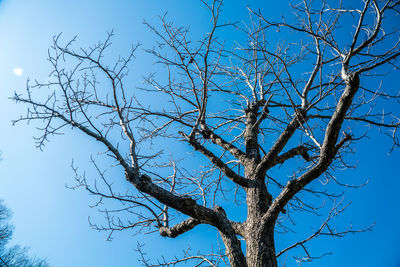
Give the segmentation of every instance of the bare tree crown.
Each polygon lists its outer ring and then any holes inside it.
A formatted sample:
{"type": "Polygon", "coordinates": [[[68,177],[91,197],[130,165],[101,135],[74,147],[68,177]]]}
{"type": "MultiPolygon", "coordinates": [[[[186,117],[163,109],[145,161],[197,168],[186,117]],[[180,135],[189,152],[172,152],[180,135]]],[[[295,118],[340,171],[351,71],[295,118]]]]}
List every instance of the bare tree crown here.
{"type": "MultiPolygon", "coordinates": [[[[102,144],[107,153],[121,168],[121,176],[113,179],[125,178],[133,187],[126,193],[116,192],[100,166],[93,160],[103,186],[92,185],[74,166],[77,184],[100,198],[98,204],[107,199],[121,202],[120,218],[111,210],[104,210],[108,223],[104,226],[92,225],[97,229],[112,232],[126,229],[147,230],[157,229],[162,236],[174,238],[202,224],[210,225],[218,231],[225,247],[223,251],[214,251],[209,254],[188,254],[181,259],[158,263],[162,265],[193,261],[209,266],[277,266],[277,258],[292,249],[300,248],[298,262],[315,259],[304,244],[321,235],[339,236],[364,230],[333,230],[330,221],[348,206],[341,203],[339,194],[325,190],[324,185],[308,185],[322,176],[328,181],[347,186],[335,177],[336,169],[349,167],[348,157],[357,141],[366,136],[370,128],[376,127],[393,140],[393,149],[399,146],[398,132],[400,121],[395,113],[382,112],[382,105],[399,102],[398,92],[368,85],[384,78],[379,71],[398,72],[397,58],[400,54],[399,33],[388,21],[399,13],[399,1],[364,0],[350,8],[346,3],[331,1],[303,1],[290,6],[296,15],[272,22],[259,11],[249,9],[250,19],[245,26],[221,21],[222,0],[203,1],[203,5],[210,13],[210,29],[199,42],[190,41],[188,28],[176,26],[163,15],[159,28],[145,23],[157,38],[157,44],[146,52],[155,58],[157,72],[146,76],[144,86],[136,87],[126,83],[129,65],[140,46],[134,46],[128,56],[108,65],[104,55],[110,46],[113,33],[108,34],[106,40],[88,49],[74,49],[75,39],[63,45],[58,35],[49,51],[49,60],[53,69],[48,82],[28,83],[26,94],[15,94],[13,100],[30,105],[27,114],[16,121],[36,121],[41,124],[37,143],[41,148],[50,136],[62,133],[65,127],[76,129],[102,144]],[[333,207],[317,230],[287,248],[275,250],[275,240],[288,230],[297,212],[319,213],[318,206],[313,198],[332,200],[333,207]],[[218,34],[222,27],[241,32],[247,38],[232,48],[218,34]],[[246,220],[237,223],[221,206],[224,200],[237,204],[246,215],[246,220]],[[177,142],[185,142],[189,154],[167,153],[177,142]],[[36,90],[45,88],[50,92],[46,99],[35,98],[36,90]],[[283,165],[288,173],[283,176],[273,170],[283,165]],[[193,157],[202,162],[194,169],[193,157]],[[161,150],[154,152],[150,148],[152,144],[161,150]],[[289,40],[271,41],[280,36],[289,40]],[[157,97],[157,101],[149,101],[149,97],[157,97]]],[[[143,264],[153,267],[148,260],[143,256],[143,264]]]]}

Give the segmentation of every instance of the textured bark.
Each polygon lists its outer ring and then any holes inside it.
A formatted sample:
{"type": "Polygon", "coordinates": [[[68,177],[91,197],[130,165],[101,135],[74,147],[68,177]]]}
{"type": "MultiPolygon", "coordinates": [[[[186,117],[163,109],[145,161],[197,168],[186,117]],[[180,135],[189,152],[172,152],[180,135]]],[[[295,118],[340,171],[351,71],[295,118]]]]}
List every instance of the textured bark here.
{"type": "Polygon", "coordinates": [[[234,236],[234,232],[230,231],[226,232],[219,231],[221,232],[219,232],[221,236],[225,246],[225,253],[229,260],[230,264],[231,267],[246,267],[246,260],[241,247],[240,241],[235,238],[231,238],[234,236]]]}
{"type": "Polygon", "coordinates": [[[277,263],[275,254],[274,229],[270,227],[268,228],[262,222],[262,217],[267,211],[270,205],[271,205],[272,197],[268,191],[263,180],[259,177],[253,176],[254,183],[254,187],[248,188],[246,191],[246,199],[248,211],[245,229],[246,257],[247,266],[268,266],[273,267],[277,266],[277,263]]]}
{"type": "Polygon", "coordinates": [[[275,267],[277,264],[275,253],[274,232],[273,227],[267,229],[262,223],[262,217],[267,211],[272,201],[272,197],[268,191],[265,182],[265,175],[257,170],[261,160],[258,139],[260,121],[265,118],[268,113],[268,108],[263,107],[260,117],[258,111],[260,105],[254,104],[246,110],[246,128],[244,136],[246,151],[249,160],[244,164],[245,168],[245,178],[251,181],[250,186],[246,188],[247,218],[245,225],[246,232],[244,236],[246,244],[246,260],[247,266],[264,266],[275,267]]]}
{"type": "Polygon", "coordinates": [[[246,255],[247,265],[253,267],[276,267],[277,265],[276,255],[275,251],[274,232],[273,228],[268,229],[264,228],[258,223],[256,224],[252,224],[248,228],[248,234],[246,237],[246,242],[247,246],[246,255]]]}
{"type": "Polygon", "coordinates": [[[218,220],[218,229],[224,243],[225,247],[225,253],[229,260],[231,267],[246,267],[246,260],[241,247],[241,244],[236,235],[237,235],[231,222],[227,219],[225,211],[221,207],[217,206],[214,209],[216,212],[218,220]]]}

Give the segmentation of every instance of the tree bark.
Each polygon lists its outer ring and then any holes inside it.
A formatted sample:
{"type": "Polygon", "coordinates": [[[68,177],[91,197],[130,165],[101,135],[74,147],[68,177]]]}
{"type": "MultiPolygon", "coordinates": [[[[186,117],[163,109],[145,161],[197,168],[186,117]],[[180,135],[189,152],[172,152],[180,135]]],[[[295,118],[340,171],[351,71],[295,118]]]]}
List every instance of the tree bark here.
{"type": "Polygon", "coordinates": [[[264,177],[254,175],[257,164],[248,164],[245,173],[245,175],[248,179],[253,181],[250,187],[246,189],[247,215],[245,235],[244,236],[246,244],[246,262],[248,267],[276,267],[277,265],[275,250],[274,233],[274,227],[262,223],[263,216],[267,211],[270,206],[272,201],[272,197],[268,191],[264,181],[264,177]]]}
{"type": "Polygon", "coordinates": [[[247,267],[245,258],[243,252],[241,248],[240,242],[232,232],[230,233],[225,233],[221,231],[219,231],[225,246],[225,251],[227,258],[228,256],[229,262],[231,267],[247,267]]]}
{"type": "Polygon", "coordinates": [[[274,234],[273,227],[267,228],[261,226],[263,225],[256,220],[249,224],[246,237],[246,256],[247,266],[256,267],[276,267],[277,265],[275,249],[274,234]]]}
{"type": "Polygon", "coordinates": [[[235,231],[231,222],[229,221],[223,208],[216,206],[214,209],[217,215],[218,225],[218,230],[222,238],[223,242],[225,246],[225,253],[229,260],[231,267],[247,267],[245,257],[243,251],[241,247],[241,243],[237,237],[237,233],[235,231]]]}

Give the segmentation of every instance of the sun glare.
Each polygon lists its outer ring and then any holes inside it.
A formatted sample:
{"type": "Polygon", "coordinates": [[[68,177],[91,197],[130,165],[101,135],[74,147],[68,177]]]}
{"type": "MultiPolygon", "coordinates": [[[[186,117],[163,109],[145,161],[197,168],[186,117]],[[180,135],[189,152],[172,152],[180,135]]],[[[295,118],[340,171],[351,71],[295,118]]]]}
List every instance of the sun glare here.
{"type": "Polygon", "coordinates": [[[23,72],[23,69],[19,68],[14,68],[13,71],[14,74],[18,76],[21,76],[23,72]]]}

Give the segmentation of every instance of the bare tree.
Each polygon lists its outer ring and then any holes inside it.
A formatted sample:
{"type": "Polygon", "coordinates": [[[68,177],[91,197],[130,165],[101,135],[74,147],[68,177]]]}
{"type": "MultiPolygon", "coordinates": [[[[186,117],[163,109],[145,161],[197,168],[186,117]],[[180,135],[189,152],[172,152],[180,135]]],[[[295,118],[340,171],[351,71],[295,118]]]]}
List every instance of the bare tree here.
{"type": "Polygon", "coordinates": [[[35,257],[29,256],[28,248],[19,246],[20,245],[9,246],[8,242],[12,239],[14,228],[12,224],[10,224],[11,211],[4,205],[2,200],[0,200],[0,266],[3,267],[48,267],[49,265],[46,260],[35,257]]]}
{"type": "Polygon", "coordinates": [[[399,146],[397,131],[400,121],[393,113],[381,111],[383,105],[394,108],[399,99],[398,92],[374,85],[385,77],[382,72],[398,72],[397,60],[400,54],[399,33],[389,22],[399,13],[399,0],[364,0],[352,7],[338,1],[303,1],[291,7],[296,17],[283,17],[279,22],[271,21],[261,12],[249,9],[250,19],[245,25],[221,22],[222,0],[205,1],[201,3],[210,11],[210,30],[197,42],[190,41],[188,28],[176,26],[163,15],[160,28],[146,23],[157,39],[155,47],[144,51],[155,57],[158,72],[145,76],[145,85],[132,90],[132,86],[126,83],[129,65],[138,46],[134,47],[129,55],[111,64],[104,54],[111,44],[112,32],[104,41],[88,49],[74,49],[75,39],[63,46],[58,35],[48,53],[53,69],[48,82],[27,83],[27,94],[15,94],[13,100],[30,105],[27,114],[16,121],[36,121],[42,125],[37,140],[40,149],[50,136],[62,133],[66,127],[72,127],[102,144],[106,155],[112,158],[121,172],[121,177],[107,178],[103,166],[92,160],[102,183],[92,183],[74,167],[78,187],[83,187],[99,199],[95,206],[101,205],[106,200],[121,202],[122,207],[113,210],[105,209],[106,225],[92,224],[95,229],[109,231],[109,239],[115,231],[130,229],[152,231],[156,228],[161,236],[173,238],[183,234],[204,223],[218,231],[225,248],[202,255],[186,251],[184,257],[152,263],[142,254],[143,264],[148,266],[171,265],[194,260],[198,265],[263,266],[277,266],[277,258],[293,249],[298,249],[298,262],[309,261],[320,256],[307,251],[306,243],[320,236],[338,236],[371,229],[336,229],[331,222],[348,206],[341,201],[341,194],[331,191],[330,182],[345,186],[350,186],[335,177],[337,170],[351,168],[350,156],[357,141],[368,135],[371,128],[378,128],[393,141],[393,149],[399,146]],[[305,212],[318,216],[325,212],[326,218],[310,235],[286,248],[275,249],[275,240],[290,231],[297,214],[305,212]],[[243,42],[219,39],[218,34],[221,28],[240,31],[247,38],[243,42]],[[234,221],[219,203],[234,203],[242,213],[248,213],[244,221],[234,221]],[[131,184],[131,189],[123,193],[115,190],[112,182],[123,177],[131,184]],[[181,155],[178,148],[170,155],[165,151],[181,145],[184,141],[189,154],[181,155]],[[50,93],[47,98],[35,97],[36,90],[47,88],[50,93]]]}

